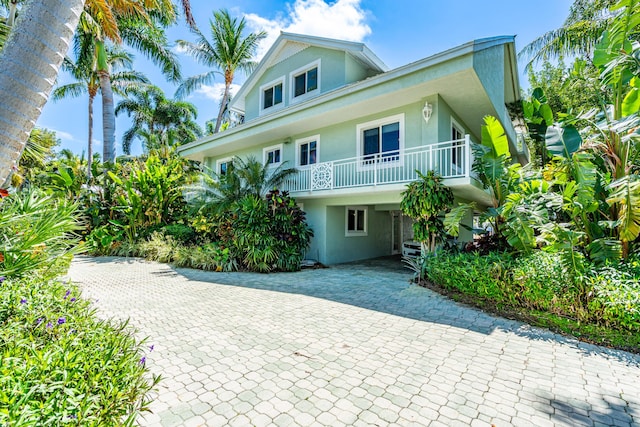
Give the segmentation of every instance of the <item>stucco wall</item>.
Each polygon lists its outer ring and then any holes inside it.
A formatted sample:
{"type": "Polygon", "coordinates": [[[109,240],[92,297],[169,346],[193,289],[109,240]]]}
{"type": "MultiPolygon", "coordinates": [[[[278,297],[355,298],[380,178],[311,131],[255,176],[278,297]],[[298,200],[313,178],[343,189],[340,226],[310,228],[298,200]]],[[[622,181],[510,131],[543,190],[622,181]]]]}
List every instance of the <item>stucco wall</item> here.
{"type": "Polygon", "coordinates": [[[391,217],[387,211],[380,212],[375,210],[373,205],[369,205],[367,212],[368,232],[367,236],[345,236],[345,206],[330,206],[326,208],[327,215],[326,254],[324,263],[331,264],[362,260],[391,254],[391,217]]]}
{"type": "Polygon", "coordinates": [[[347,75],[352,79],[360,79],[367,75],[363,66],[358,67],[352,59],[348,61],[345,52],[336,50],[313,47],[309,47],[278,63],[266,70],[259,80],[247,94],[245,102],[245,120],[248,121],[259,116],[260,108],[260,87],[284,76],[283,95],[283,106],[285,107],[291,104],[291,94],[292,88],[290,78],[291,72],[320,59],[319,81],[320,85],[320,93],[325,93],[345,85],[346,81],[356,81],[347,79],[347,75]],[[349,64],[349,72],[347,73],[347,63],[349,64]]]}

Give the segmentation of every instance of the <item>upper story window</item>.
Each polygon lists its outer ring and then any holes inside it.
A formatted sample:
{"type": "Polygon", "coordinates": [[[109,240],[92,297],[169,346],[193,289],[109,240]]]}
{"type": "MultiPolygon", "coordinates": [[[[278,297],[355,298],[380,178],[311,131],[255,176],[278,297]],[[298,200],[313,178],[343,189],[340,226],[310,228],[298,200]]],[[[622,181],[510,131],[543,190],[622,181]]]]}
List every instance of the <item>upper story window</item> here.
{"type": "Polygon", "coordinates": [[[260,89],[261,98],[260,103],[260,111],[261,113],[276,107],[279,107],[283,105],[284,81],[284,76],[278,79],[261,86],[260,89]]]}
{"type": "Polygon", "coordinates": [[[454,166],[460,166],[462,155],[463,145],[459,141],[465,139],[463,128],[451,117],[451,134],[452,146],[451,161],[454,166]]]}
{"type": "Polygon", "coordinates": [[[292,92],[291,96],[293,101],[295,101],[306,98],[306,95],[317,92],[320,84],[319,76],[320,78],[320,59],[291,73],[291,84],[292,92]]]}
{"type": "Polygon", "coordinates": [[[307,166],[318,163],[319,153],[319,134],[311,137],[306,138],[296,141],[297,152],[296,155],[297,160],[296,164],[299,166],[307,166]]]}
{"type": "Polygon", "coordinates": [[[363,164],[371,164],[375,162],[383,162],[398,161],[400,158],[400,152],[404,147],[404,114],[400,114],[382,119],[358,125],[357,128],[358,147],[359,153],[363,158],[363,164]]]}
{"type": "Polygon", "coordinates": [[[263,149],[264,163],[270,166],[279,166],[282,162],[282,144],[279,145],[267,147],[263,149]]]}

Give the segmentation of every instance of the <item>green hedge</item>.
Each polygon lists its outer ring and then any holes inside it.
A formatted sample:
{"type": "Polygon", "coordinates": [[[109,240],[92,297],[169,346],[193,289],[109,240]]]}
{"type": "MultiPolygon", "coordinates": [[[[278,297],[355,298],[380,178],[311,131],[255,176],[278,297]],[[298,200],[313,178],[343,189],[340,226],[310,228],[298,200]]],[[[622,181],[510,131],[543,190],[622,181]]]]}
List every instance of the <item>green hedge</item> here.
{"type": "Polygon", "coordinates": [[[429,281],[448,290],[465,295],[465,299],[483,307],[491,307],[502,313],[516,314],[522,318],[544,326],[550,326],[594,341],[640,351],[640,261],[632,260],[625,264],[597,268],[593,267],[587,276],[575,278],[568,274],[557,255],[535,250],[531,255],[517,257],[508,253],[491,253],[485,256],[474,253],[441,254],[436,257],[425,258],[424,272],[429,281]]]}
{"type": "Polygon", "coordinates": [[[153,349],[136,340],[127,324],[97,320],[88,302],[79,298],[77,289],[56,281],[43,282],[34,280],[5,280],[0,287],[0,425],[25,426],[64,425],[100,426],[133,425],[135,418],[149,404],[145,397],[159,379],[151,376],[145,366],[145,354],[153,349]]]}

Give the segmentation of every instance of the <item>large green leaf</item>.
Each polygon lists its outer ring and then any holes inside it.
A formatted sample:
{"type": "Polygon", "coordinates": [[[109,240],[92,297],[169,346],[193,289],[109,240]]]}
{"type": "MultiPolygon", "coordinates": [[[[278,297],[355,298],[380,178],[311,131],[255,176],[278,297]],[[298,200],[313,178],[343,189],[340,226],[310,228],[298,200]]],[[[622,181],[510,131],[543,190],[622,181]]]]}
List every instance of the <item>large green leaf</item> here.
{"type": "Polygon", "coordinates": [[[542,104],[539,110],[540,114],[544,119],[546,125],[548,126],[552,126],[553,124],[553,113],[551,107],[547,104],[542,104]]]}
{"type": "Polygon", "coordinates": [[[622,103],[622,116],[626,117],[627,116],[637,113],[640,109],[640,79],[637,77],[633,77],[630,82],[631,90],[627,94],[624,99],[622,103]]]}
{"type": "Polygon", "coordinates": [[[505,219],[505,226],[503,232],[509,244],[517,250],[527,253],[536,246],[535,233],[533,227],[536,217],[543,215],[538,208],[530,206],[523,195],[518,193],[513,193],[508,195],[502,213],[505,219]]]}
{"type": "Polygon", "coordinates": [[[571,154],[577,151],[580,147],[582,143],[582,139],[577,129],[572,125],[568,125],[566,126],[551,126],[547,128],[545,139],[547,149],[552,153],[566,158],[570,158],[571,154]]]}
{"type": "Polygon", "coordinates": [[[496,158],[503,156],[510,158],[509,144],[504,129],[498,120],[492,116],[485,116],[484,119],[485,123],[482,127],[482,139],[481,144],[491,149],[492,154],[496,158]]]}
{"type": "Polygon", "coordinates": [[[615,262],[621,261],[622,253],[622,246],[620,240],[605,239],[604,238],[595,240],[586,247],[592,260],[599,264],[602,264],[608,261],[615,262]]]}
{"type": "Polygon", "coordinates": [[[446,213],[443,223],[445,230],[449,235],[456,237],[459,235],[459,228],[462,221],[465,216],[470,212],[476,209],[477,205],[474,201],[470,203],[461,203],[450,211],[446,213]]]}
{"type": "Polygon", "coordinates": [[[624,242],[630,242],[635,240],[640,234],[640,180],[634,179],[630,176],[626,176],[611,183],[607,188],[611,193],[607,199],[607,203],[612,204],[616,204],[618,208],[618,228],[620,240],[624,242]]]}

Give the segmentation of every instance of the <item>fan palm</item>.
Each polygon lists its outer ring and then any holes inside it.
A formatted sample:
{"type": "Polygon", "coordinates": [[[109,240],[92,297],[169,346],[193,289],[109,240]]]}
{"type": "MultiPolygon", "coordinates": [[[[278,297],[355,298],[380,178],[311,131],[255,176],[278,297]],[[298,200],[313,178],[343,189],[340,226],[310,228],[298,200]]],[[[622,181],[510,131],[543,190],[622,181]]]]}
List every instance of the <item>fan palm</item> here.
{"type": "Polygon", "coordinates": [[[212,43],[196,28],[192,28],[197,37],[197,42],[193,43],[183,40],[177,40],[178,44],[204,66],[216,68],[205,73],[188,78],[181,84],[176,93],[176,97],[183,98],[202,86],[213,82],[215,75],[220,73],[224,75],[225,86],[222,100],[214,130],[214,134],[218,132],[220,128],[225,108],[230,95],[230,88],[238,69],[248,74],[255,68],[256,64],[252,59],[260,41],[266,37],[266,32],[251,33],[243,38],[243,34],[246,24],[245,19],[232,18],[226,9],[214,12],[214,19],[210,21],[212,43]]]}
{"type": "Polygon", "coordinates": [[[212,171],[202,174],[200,183],[186,189],[185,198],[197,208],[211,209],[218,213],[226,211],[236,202],[247,196],[253,196],[257,198],[264,198],[268,192],[278,187],[290,176],[297,171],[293,168],[285,168],[281,165],[275,168],[261,163],[254,157],[249,157],[245,160],[234,156],[225,174],[219,174],[212,171]]]}
{"type": "MultiPolygon", "coordinates": [[[[87,159],[93,159],[93,102],[100,89],[100,80],[97,70],[97,65],[94,57],[84,58],[80,55],[88,51],[77,52],[78,58],[75,63],[67,57],[62,67],[78,81],[56,88],[53,93],[53,99],[57,100],[69,97],[78,97],[88,93],[88,140],[87,159]]],[[[108,65],[112,70],[125,69],[121,71],[110,74],[110,81],[116,93],[122,94],[125,88],[135,83],[148,83],[147,78],[141,73],[129,70],[133,64],[133,55],[121,49],[115,48],[107,50],[107,59],[108,65]]],[[[87,170],[87,178],[91,180],[92,169],[90,161],[87,170]]]]}

